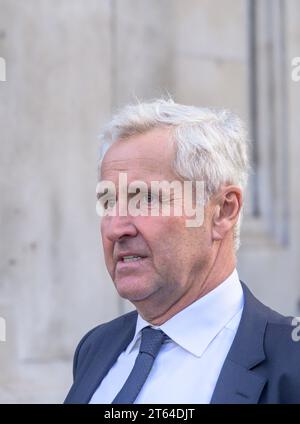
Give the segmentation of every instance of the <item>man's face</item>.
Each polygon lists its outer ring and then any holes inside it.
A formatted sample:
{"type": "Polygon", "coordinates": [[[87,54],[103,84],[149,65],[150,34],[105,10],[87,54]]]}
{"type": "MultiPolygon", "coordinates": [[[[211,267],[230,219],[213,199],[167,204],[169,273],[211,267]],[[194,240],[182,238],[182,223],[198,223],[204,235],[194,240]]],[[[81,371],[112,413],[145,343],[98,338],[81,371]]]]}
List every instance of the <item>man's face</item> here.
{"type": "MultiPolygon", "coordinates": [[[[195,298],[195,293],[201,294],[200,282],[211,259],[211,234],[208,215],[206,212],[203,225],[194,228],[186,226],[186,216],[151,216],[150,212],[147,216],[120,216],[117,211],[116,216],[102,216],[101,230],[106,266],[120,296],[129,300],[138,308],[145,308],[150,314],[156,311],[165,312],[180,299],[191,292],[195,298]],[[143,259],[131,261],[124,260],[123,256],[138,256],[143,259]]],[[[150,187],[151,181],[172,181],[176,180],[182,182],[171,168],[175,153],[169,130],[164,128],[152,130],[147,133],[114,143],[105,154],[101,168],[101,180],[113,181],[118,192],[119,173],[126,173],[128,184],[137,180],[145,181],[150,187]]],[[[170,200],[171,211],[178,198],[171,195],[170,200]]]]}

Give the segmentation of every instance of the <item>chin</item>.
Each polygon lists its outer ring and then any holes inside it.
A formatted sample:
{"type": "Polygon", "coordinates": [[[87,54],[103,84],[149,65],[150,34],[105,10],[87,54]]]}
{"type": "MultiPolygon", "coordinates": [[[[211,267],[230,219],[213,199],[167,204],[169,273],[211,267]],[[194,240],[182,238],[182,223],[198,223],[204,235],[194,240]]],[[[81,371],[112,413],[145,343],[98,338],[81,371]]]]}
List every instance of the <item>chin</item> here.
{"type": "Polygon", "coordinates": [[[131,282],[120,281],[116,281],[115,284],[116,289],[120,297],[121,297],[133,303],[142,301],[147,299],[154,292],[153,288],[144,285],[139,282],[135,283],[131,282]]]}

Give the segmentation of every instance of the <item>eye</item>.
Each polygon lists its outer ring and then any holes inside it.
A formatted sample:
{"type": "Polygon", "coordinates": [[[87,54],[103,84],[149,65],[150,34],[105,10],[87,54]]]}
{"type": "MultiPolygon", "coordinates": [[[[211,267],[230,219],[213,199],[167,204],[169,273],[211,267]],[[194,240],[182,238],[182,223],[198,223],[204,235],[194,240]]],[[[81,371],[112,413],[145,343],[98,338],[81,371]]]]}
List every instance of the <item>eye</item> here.
{"type": "Polygon", "coordinates": [[[103,196],[99,193],[97,193],[97,201],[105,210],[110,209],[111,209],[115,206],[116,200],[114,197],[108,198],[104,196],[103,196]]]}
{"type": "Polygon", "coordinates": [[[109,198],[111,199],[107,199],[104,203],[104,205],[103,205],[105,209],[111,209],[115,206],[116,200],[113,198],[109,198]]]}
{"type": "Polygon", "coordinates": [[[157,204],[158,200],[157,196],[149,191],[142,196],[142,201],[146,203],[149,206],[155,206],[153,205],[157,204]]]}

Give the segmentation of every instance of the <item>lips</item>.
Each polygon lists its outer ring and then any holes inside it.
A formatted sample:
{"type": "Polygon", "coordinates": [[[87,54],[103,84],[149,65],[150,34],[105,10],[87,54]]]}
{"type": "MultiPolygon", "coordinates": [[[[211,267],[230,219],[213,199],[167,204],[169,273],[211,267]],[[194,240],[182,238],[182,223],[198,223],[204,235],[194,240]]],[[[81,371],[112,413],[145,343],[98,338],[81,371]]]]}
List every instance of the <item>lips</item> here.
{"type": "Polygon", "coordinates": [[[119,252],[117,256],[117,262],[124,262],[124,263],[137,261],[145,258],[146,256],[138,252],[119,252]]]}
{"type": "Polygon", "coordinates": [[[124,256],[123,258],[123,262],[132,262],[137,261],[142,259],[142,257],[141,256],[137,256],[132,255],[128,256],[124,256]]]}
{"type": "Polygon", "coordinates": [[[147,261],[147,257],[143,254],[136,252],[121,252],[117,254],[116,271],[119,272],[126,272],[124,273],[139,271],[137,270],[142,270],[147,261]]]}

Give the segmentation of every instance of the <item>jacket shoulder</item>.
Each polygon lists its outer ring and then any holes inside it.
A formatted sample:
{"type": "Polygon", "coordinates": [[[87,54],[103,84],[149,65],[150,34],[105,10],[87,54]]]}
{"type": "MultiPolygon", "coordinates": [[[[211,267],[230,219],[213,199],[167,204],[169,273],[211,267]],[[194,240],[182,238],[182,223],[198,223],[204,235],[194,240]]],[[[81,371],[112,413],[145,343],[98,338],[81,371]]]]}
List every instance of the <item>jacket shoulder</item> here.
{"type": "Polygon", "coordinates": [[[129,324],[134,322],[137,317],[137,311],[132,311],[116,318],[112,320],[101,324],[95,327],[85,334],[80,341],[77,347],[74,355],[73,366],[73,377],[75,378],[76,373],[78,366],[83,358],[85,358],[91,353],[96,350],[99,346],[105,339],[108,334],[118,334],[123,328],[129,324]]]}
{"type": "MultiPolygon", "coordinates": [[[[298,403],[300,398],[300,369],[299,365],[300,351],[300,323],[297,319],[290,316],[285,316],[260,303],[259,308],[266,318],[266,324],[263,347],[265,354],[265,360],[261,365],[261,372],[268,380],[269,392],[277,395],[269,402],[276,403],[298,403]]],[[[268,391],[266,389],[266,397],[268,391]]]]}
{"type": "Polygon", "coordinates": [[[266,330],[265,339],[266,366],[268,370],[269,374],[274,377],[269,382],[269,386],[277,387],[278,395],[277,403],[299,403],[300,397],[300,369],[299,365],[300,353],[300,325],[293,325],[296,321],[288,321],[284,320],[280,322],[275,322],[268,323],[266,330]]]}
{"type": "MultiPolygon", "coordinates": [[[[289,316],[285,316],[265,305],[255,298],[248,288],[243,284],[247,302],[248,310],[247,319],[256,319],[256,324],[260,321],[266,323],[265,327],[264,342],[264,348],[268,356],[274,356],[276,353],[279,354],[283,352],[293,354],[293,352],[298,354],[300,347],[300,341],[297,344],[296,339],[300,340],[300,325],[296,318],[289,316]]],[[[253,330],[257,329],[257,324],[253,329],[253,330]]]]}

